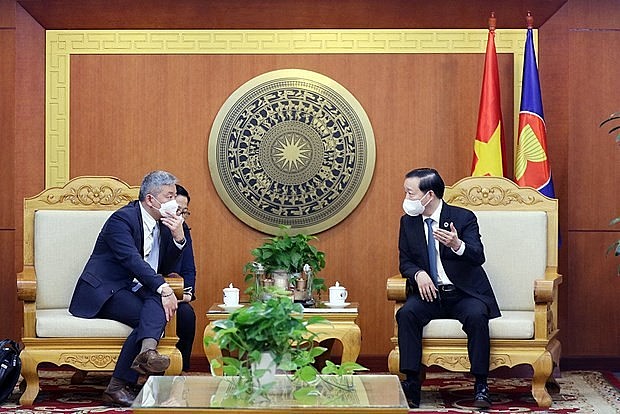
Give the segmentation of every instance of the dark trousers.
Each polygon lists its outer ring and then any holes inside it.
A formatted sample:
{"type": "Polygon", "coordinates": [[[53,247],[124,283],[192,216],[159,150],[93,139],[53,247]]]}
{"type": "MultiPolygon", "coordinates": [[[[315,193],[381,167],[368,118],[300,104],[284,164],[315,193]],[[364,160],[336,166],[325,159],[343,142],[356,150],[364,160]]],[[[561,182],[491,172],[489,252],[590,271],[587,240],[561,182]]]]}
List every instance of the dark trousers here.
{"type": "Polygon", "coordinates": [[[167,323],[160,295],[143,288],[134,293],[129,289],[122,289],[116,292],[104,305],[96,317],[101,318],[115,320],[130,326],[133,330],[125,341],[118,358],[113,376],[129,383],[136,383],[139,374],[131,368],[131,364],[140,351],[142,340],[146,338],[160,339],[167,323]]]}
{"type": "Polygon", "coordinates": [[[180,302],[177,311],[177,330],[176,330],[179,340],[176,345],[182,355],[183,367],[183,371],[189,371],[190,367],[190,361],[193,342],[195,337],[196,327],[196,316],[193,308],[188,302],[180,302]]]}
{"type": "Polygon", "coordinates": [[[472,297],[457,289],[456,291],[448,293],[441,293],[441,298],[431,302],[423,301],[417,293],[410,295],[405,303],[396,313],[396,319],[398,323],[398,337],[400,356],[400,371],[404,373],[420,371],[422,352],[422,335],[423,329],[432,319],[457,319],[463,324],[463,330],[467,335],[468,353],[471,365],[470,372],[475,375],[488,375],[489,369],[490,348],[489,325],[488,327],[489,313],[486,304],[476,298],[472,297]]]}

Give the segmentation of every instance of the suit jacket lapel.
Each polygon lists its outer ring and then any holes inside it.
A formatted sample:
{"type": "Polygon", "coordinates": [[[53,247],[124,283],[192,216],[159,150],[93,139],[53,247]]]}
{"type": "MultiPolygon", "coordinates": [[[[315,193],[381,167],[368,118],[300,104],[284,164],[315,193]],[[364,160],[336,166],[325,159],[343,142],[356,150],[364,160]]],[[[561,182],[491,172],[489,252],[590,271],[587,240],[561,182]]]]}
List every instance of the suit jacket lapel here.
{"type": "Polygon", "coordinates": [[[412,218],[413,226],[413,233],[417,239],[413,241],[412,246],[420,246],[420,255],[425,258],[425,267],[424,267],[427,272],[430,271],[430,265],[428,256],[427,245],[427,240],[425,230],[426,225],[423,220],[421,215],[412,218]]]}
{"type": "MultiPolygon", "coordinates": [[[[439,228],[445,230],[450,231],[450,223],[454,221],[451,214],[452,210],[451,211],[451,206],[444,202],[440,216],[440,220],[438,224],[439,228]]],[[[449,248],[441,243],[439,243],[439,247],[440,257],[445,253],[445,250],[449,248]]]]}

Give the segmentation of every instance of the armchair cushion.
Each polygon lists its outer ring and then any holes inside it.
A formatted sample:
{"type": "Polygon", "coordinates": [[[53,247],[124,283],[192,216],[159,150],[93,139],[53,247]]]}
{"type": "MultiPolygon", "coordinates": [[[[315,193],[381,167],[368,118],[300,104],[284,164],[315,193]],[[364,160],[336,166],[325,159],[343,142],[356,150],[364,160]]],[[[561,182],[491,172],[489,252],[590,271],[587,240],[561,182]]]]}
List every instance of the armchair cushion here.
{"type": "Polygon", "coordinates": [[[110,338],[126,337],[131,333],[132,329],[126,325],[116,321],[105,319],[88,319],[76,317],[70,314],[67,308],[61,309],[47,309],[37,310],[36,315],[36,328],[37,336],[47,338],[72,337],[76,338],[83,337],[112,337],[110,338]]]}
{"type": "MultiPolygon", "coordinates": [[[[491,320],[489,324],[490,335],[492,339],[530,339],[534,337],[534,311],[502,311],[502,316],[491,320]]],[[[467,336],[462,329],[462,325],[458,320],[450,319],[437,319],[432,321],[423,329],[423,338],[466,338],[467,336]]]]}
{"type": "Polygon", "coordinates": [[[498,303],[503,314],[507,311],[534,311],[534,306],[533,288],[535,279],[544,279],[547,262],[546,250],[547,246],[547,214],[543,211],[476,211],[485,251],[486,262],[483,266],[492,284],[498,303]]]}
{"type": "Polygon", "coordinates": [[[104,223],[114,211],[44,210],[35,211],[34,234],[34,263],[37,274],[37,309],[61,309],[68,308],[75,285],[91,253],[98,235],[104,223]],[[71,275],[71,277],[57,277],[57,275],[71,275]]]}

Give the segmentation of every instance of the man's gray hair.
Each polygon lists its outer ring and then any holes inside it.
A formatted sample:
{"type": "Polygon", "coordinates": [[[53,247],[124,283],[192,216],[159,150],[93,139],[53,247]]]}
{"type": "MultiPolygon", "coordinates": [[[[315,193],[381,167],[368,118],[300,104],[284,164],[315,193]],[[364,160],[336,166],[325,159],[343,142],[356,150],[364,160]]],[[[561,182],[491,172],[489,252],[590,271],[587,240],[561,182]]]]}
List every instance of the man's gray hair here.
{"type": "Polygon", "coordinates": [[[153,171],[147,174],[144,178],[141,185],[139,193],[139,200],[144,201],[148,193],[154,196],[158,195],[162,191],[162,187],[166,185],[174,185],[178,182],[175,176],[168,172],[159,170],[160,171],[153,171]]]}

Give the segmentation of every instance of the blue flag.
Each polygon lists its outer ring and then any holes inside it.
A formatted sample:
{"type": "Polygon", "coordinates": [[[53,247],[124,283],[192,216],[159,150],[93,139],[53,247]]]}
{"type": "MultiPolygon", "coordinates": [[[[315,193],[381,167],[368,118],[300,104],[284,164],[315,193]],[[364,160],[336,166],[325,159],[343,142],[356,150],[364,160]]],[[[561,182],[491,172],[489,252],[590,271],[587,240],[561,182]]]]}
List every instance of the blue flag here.
{"type": "Polygon", "coordinates": [[[539,78],[533,41],[533,31],[530,27],[527,31],[525,49],[520,110],[519,117],[519,133],[515,158],[515,180],[519,186],[527,186],[535,188],[548,197],[555,198],[554,190],[547,150],[546,131],[539,78]]]}

